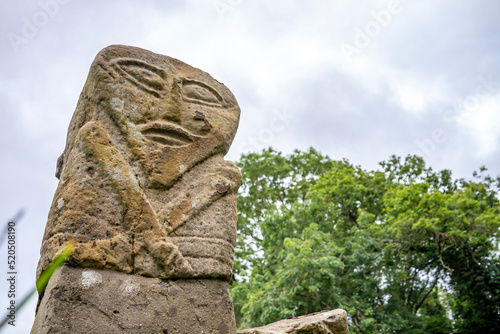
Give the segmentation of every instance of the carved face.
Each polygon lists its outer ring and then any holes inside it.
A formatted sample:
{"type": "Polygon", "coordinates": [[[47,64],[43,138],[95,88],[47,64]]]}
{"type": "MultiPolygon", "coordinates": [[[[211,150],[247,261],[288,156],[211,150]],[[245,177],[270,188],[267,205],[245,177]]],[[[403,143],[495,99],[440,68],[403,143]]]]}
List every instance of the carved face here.
{"type": "Polygon", "coordinates": [[[235,99],[229,90],[206,73],[172,58],[136,48],[131,52],[130,48],[112,46],[103,50],[96,58],[89,77],[91,91],[97,104],[102,107],[116,125],[136,160],[140,163],[149,187],[154,188],[168,187],[184,173],[196,164],[213,155],[226,153],[233,139],[238,125],[239,115],[239,108],[235,99]]]}

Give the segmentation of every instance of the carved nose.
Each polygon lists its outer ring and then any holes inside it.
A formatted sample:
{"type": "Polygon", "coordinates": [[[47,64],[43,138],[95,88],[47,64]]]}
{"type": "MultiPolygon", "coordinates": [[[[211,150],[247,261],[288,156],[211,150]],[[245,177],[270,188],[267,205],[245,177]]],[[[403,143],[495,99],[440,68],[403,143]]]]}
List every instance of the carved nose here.
{"type": "Polygon", "coordinates": [[[181,119],[181,113],[182,91],[181,86],[182,82],[179,80],[175,80],[173,81],[169,96],[166,97],[164,104],[164,112],[162,118],[169,121],[180,123],[181,119]]]}

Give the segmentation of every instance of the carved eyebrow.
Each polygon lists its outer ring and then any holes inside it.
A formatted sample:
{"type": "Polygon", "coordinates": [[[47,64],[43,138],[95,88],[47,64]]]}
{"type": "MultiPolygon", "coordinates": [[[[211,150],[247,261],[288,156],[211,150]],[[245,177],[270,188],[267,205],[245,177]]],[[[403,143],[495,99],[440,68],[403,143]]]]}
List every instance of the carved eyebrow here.
{"type": "Polygon", "coordinates": [[[214,95],[217,100],[221,103],[225,102],[224,101],[224,100],[218,91],[214,88],[202,82],[194,80],[184,78],[182,82],[183,86],[195,85],[207,90],[214,95]]]}
{"type": "Polygon", "coordinates": [[[142,61],[134,59],[122,59],[124,58],[116,60],[116,64],[121,65],[131,66],[130,65],[143,68],[152,72],[158,75],[163,79],[166,79],[166,72],[162,69],[142,61]]]}
{"type": "Polygon", "coordinates": [[[136,59],[120,58],[111,63],[111,67],[114,71],[123,76],[130,82],[135,85],[142,90],[155,96],[160,99],[164,88],[164,83],[160,83],[163,81],[166,82],[166,72],[162,69],[155,66],[136,59]],[[134,75],[128,71],[133,68],[136,68],[147,71],[155,75],[161,80],[160,82],[156,82],[143,77],[134,75]]]}

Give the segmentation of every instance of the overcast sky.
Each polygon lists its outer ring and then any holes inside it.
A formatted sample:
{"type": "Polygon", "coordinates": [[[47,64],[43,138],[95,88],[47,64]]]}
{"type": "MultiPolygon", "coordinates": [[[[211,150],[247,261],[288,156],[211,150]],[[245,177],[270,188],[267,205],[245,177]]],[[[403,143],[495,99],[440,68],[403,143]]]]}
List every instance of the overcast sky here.
{"type": "MultiPolygon", "coordinates": [[[[500,19],[500,2],[496,0],[361,0],[355,1],[321,0],[195,0],[185,1],[3,0],[0,4],[0,113],[0,221],[3,225],[22,207],[28,211],[18,225],[18,291],[21,296],[33,286],[41,241],[48,211],[57,183],[54,176],[56,160],[64,148],[67,128],[92,61],[99,50],[111,44],[134,45],[177,58],[209,73],[230,88],[239,102],[242,112],[238,133],[227,158],[235,161],[242,153],[259,150],[270,145],[286,153],[312,146],[335,159],[345,158],[366,169],[372,169],[391,155],[419,154],[435,169],[451,169],[456,177],[467,177],[484,164],[493,176],[500,174],[500,19]]],[[[18,315],[15,328],[9,328],[5,333],[28,333],[33,321],[35,299],[18,315]]],[[[0,311],[7,305],[5,242],[0,250],[0,311]]]]}

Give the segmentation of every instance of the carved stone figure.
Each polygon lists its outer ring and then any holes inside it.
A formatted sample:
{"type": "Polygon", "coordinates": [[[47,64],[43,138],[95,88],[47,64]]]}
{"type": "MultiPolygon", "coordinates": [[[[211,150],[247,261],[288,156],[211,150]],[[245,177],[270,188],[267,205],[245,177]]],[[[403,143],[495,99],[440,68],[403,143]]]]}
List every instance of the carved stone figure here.
{"type": "Polygon", "coordinates": [[[72,267],[107,269],[155,278],[219,278],[227,281],[231,279],[236,237],[236,194],[241,182],[241,173],[234,164],[222,159],[228,150],[237,129],[240,110],[232,93],[223,85],[204,72],[175,59],[133,47],[114,45],[103,49],[95,59],[69,127],[65,150],[58,161],[56,175],[60,180],[50,211],[42,246],[38,276],[70,241],[76,248],[68,262],[72,267]]]}
{"type": "Polygon", "coordinates": [[[37,276],[41,274],[70,242],[75,248],[65,264],[54,273],[40,298],[32,334],[61,333],[236,333],[234,310],[229,291],[236,239],[236,194],[242,180],[240,171],[232,162],[222,160],[229,148],[238,126],[240,109],[232,93],[223,85],[204,72],[175,59],[135,47],[113,45],[102,50],[94,60],[69,127],[65,149],[58,161],[56,175],[60,180],[52,203],[42,244],[37,276]]]}

